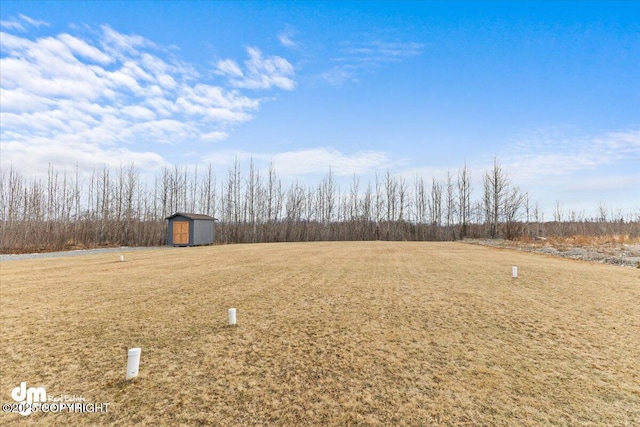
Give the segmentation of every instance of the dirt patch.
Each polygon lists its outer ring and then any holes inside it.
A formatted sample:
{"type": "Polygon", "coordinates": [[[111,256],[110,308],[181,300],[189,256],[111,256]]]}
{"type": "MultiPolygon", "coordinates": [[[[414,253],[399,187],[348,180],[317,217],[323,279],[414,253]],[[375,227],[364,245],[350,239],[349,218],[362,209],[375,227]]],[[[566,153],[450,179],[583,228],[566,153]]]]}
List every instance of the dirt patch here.
{"type": "Polygon", "coordinates": [[[464,242],[487,246],[512,249],[586,261],[603,263],[627,267],[640,268],[640,239],[617,236],[593,237],[575,236],[573,237],[556,237],[533,239],[525,239],[512,241],[500,239],[469,239],[464,242]]]}

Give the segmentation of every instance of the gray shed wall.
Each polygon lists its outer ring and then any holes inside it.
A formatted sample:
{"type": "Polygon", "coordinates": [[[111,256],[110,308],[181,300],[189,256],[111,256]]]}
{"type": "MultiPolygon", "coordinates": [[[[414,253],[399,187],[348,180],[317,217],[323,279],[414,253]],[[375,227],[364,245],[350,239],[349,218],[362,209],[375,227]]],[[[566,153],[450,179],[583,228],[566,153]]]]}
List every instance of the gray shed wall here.
{"type": "Polygon", "coordinates": [[[171,246],[173,245],[173,227],[174,219],[172,219],[168,221],[168,227],[167,234],[168,232],[167,239],[167,244],[171,246]]]}
{"type": "Polygon", "coordinates": [[[197,245],[210,244],[214,243],[214,221],[210,220],[193,220],[193,226],[191,231],[190,229],[190,239],[193,245],[197,245]]]}

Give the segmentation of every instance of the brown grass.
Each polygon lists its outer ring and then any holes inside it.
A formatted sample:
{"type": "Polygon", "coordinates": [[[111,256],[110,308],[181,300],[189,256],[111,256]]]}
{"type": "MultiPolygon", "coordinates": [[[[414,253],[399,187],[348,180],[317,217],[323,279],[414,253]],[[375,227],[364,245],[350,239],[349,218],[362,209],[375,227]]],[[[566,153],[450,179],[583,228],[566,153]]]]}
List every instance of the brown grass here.
{"type": "Polygon", "coordinates": [[[569,247],[595,247],[610,246],[635,245],[640,244],[640,236],[632,236],[628,234],[613,234],[609,235],[596,236],[584,235],[562,236],[549,236],[543,240],[533,239],[529,237],[522,237],[516,240],[521,242],[540,246],[569,247]]]}
{"type": "Polygon", "coordinates": [[[1,263],[0,318],[2,328],[0,401],[11,402],[10,390],[21,382],[46,388],[49,396],[74,395],[110,404],[107,414],[0,414],[1,425],[489,425],[493,426],[586,425],[640,425],[640,276],[637,270],[458,243],[346,242],[342,243],[266,244],[167,249],[127,253],[123,264],[116,253],[1,263]],[[141,346],[140,377],[125,382],[126,349],[141,346]],[[226,326],[227,308],[238,308],[238,327],[226,326]],[[511,265],[519,267],[519,279],[511,279],[511,265]]]}

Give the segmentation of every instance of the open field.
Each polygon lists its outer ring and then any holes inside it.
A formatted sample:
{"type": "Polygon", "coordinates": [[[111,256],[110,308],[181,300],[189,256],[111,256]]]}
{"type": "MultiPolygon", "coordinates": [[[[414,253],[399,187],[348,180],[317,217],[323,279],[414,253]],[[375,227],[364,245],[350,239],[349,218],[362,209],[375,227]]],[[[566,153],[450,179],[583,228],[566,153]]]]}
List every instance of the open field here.
{"type": "Polygon", "coordinates": [[[122,263],[117,253],[32,260],[3,261],[0,265],[0,402],[11,403],[11,390],[25,380],[28,386],[44,387],[49,396],[83,396],[87,402],[109,402],[107,414],[36,413],[24,418],[17,414],[0,414],[1,425],[489,425],[493,426],[586,425],[640,426],[640,274],[638,270],[463,243],[327,242],[215,246],[127,252],[122,263]],[[132,381],[124,381],[127,348],[142,347],[140,376],[132,381]],[[238,308],[238,327],[226,326],[228,307],[238,308]],[[511,278],[511,266],[518,266],[519,278],[511,278]]]}

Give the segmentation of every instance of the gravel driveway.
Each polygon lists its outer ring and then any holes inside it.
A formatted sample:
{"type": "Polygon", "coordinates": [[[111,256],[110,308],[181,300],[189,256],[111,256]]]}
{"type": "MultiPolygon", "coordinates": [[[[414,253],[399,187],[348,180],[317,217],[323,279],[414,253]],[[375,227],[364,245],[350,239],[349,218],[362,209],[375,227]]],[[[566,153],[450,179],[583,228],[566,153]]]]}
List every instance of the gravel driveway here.
{"type": "Polygon", "coordinates": [[[20,254],[0,254],[0,262],[8,261],[30,259],[50,258],[59,257],[80,256],[85,255],[118,252],[126,252],[168,248],[168,246],[154,246],[152,247],[128,247],[106,248],[89,249],[65,251],[40,253],[20,254]]]}

